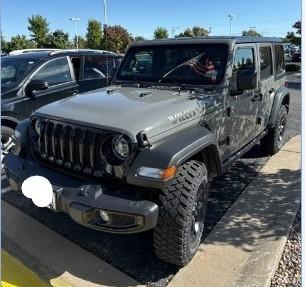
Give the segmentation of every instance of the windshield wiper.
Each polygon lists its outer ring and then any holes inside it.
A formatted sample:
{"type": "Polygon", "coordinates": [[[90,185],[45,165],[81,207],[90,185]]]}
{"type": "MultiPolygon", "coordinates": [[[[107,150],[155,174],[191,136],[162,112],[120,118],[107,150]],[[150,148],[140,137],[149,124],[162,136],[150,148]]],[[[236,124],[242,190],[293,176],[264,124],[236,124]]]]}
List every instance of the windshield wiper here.
{"type": "Polygon", "coordinates": [[[167,72],[163,75],[161,77],[158,81],[160,83],[162,83],[165,78],[169,79],[166,77],[181,67],[194,60],[197,58],[201,57],[204,53],[201,54],[184,62],[175,67],[169,71],[167,72]]]}

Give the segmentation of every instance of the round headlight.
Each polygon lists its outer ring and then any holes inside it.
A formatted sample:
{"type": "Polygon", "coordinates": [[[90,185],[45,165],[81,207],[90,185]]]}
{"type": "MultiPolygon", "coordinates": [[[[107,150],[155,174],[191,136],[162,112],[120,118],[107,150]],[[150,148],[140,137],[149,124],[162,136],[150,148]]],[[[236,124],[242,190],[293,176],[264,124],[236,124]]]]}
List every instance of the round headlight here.
{"type": "Polygon", "coordinates": [[[119,137],[115,137],[113,141],[113,146],[114,152],[120,159],[124,159],[125,160],[130,154],[130,148],[129,143],[124,137],[120,136],[119,137]]]}

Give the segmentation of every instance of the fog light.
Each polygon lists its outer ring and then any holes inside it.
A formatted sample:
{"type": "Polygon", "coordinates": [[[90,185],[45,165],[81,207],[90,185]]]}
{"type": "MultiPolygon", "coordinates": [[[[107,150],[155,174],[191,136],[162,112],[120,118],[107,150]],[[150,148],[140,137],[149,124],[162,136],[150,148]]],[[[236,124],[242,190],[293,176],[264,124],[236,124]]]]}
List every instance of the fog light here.
{"type": "Polygon", "coordinates": [[[109,221],[109,215],[107,214],[108,213],[102,210],[100,210],[99,214],[102,220],[106,223],[109,221]]]}

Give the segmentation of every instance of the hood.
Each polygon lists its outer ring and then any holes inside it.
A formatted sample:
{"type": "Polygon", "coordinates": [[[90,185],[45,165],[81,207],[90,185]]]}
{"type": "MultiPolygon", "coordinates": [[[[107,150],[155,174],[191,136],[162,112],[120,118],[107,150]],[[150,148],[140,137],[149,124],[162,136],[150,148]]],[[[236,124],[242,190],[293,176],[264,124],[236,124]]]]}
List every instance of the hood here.
{"type": "Polygon", "coordinates": [[[78,123],[80,124],[119,131],[130,134],[135,140],[137,134],[142,131],[146,133],[147,137],[151,138],[185,123],[192,121],[217,106],[217,97],[213,94],[199,94],[195,95],[189,92],[181,92],[169,90],[127,87],[109,87],[106,89],[96,90],[96,91],[75,96],[49,104],[37,110],[36,114],[57,119],[65,122],[78,123]]]}

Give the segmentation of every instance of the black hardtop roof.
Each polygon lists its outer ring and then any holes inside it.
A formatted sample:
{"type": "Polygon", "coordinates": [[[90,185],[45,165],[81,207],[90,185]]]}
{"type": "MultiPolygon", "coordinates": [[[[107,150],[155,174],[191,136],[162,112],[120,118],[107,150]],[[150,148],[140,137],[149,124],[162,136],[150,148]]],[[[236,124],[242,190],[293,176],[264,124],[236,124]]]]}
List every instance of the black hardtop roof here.
{"type": "Polygon", "coordinates": [[[211,43],[209,44],[216,43],[228,43],[226,44],[233,43],[275,43],[273,42],[281,43],[283,39],[274,37],[262,37],[240,36],[207,36],[205,37],[182,37],[166,39],[152,40],[148,40],[140,42],[134,43],[133,42],[132,46],[143,46],[160,45],[183,44],[190,44],[211,43]]]}

